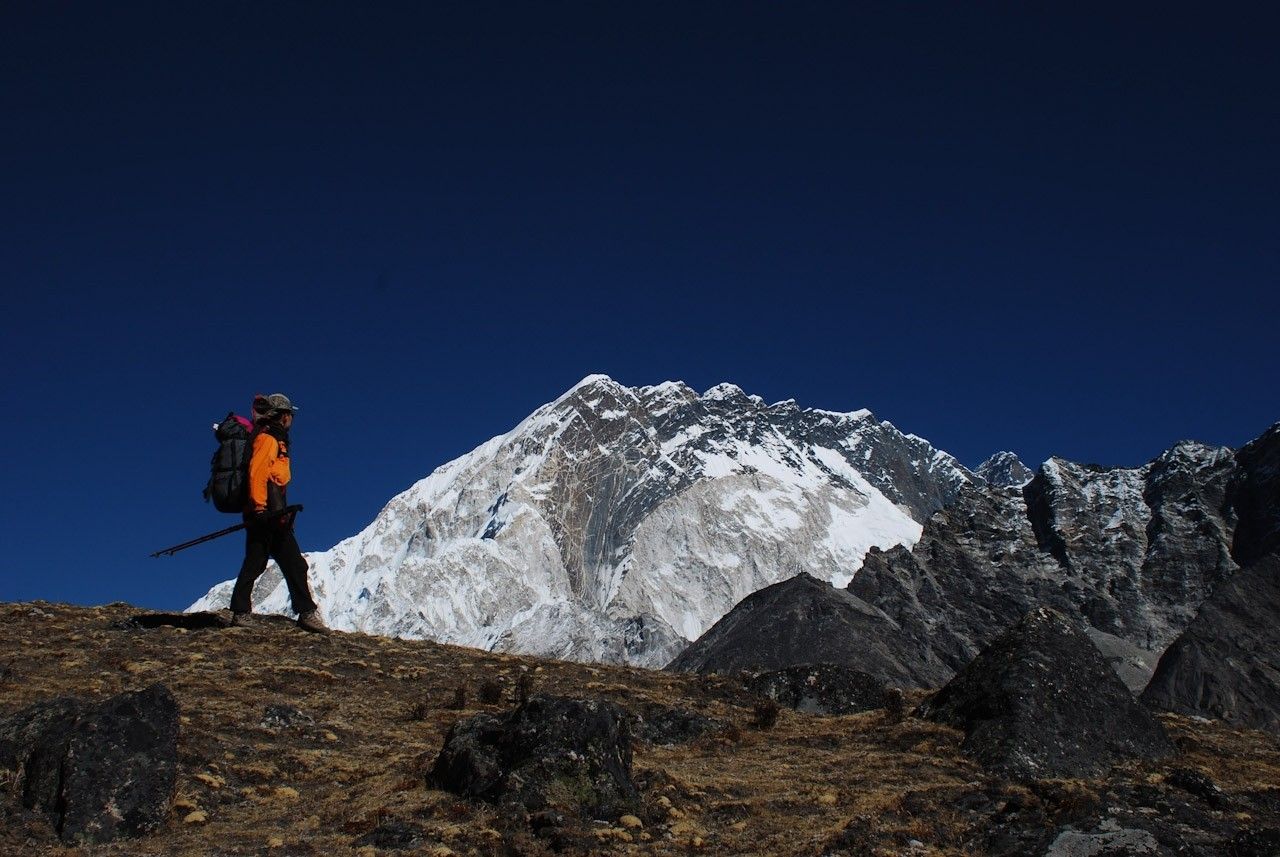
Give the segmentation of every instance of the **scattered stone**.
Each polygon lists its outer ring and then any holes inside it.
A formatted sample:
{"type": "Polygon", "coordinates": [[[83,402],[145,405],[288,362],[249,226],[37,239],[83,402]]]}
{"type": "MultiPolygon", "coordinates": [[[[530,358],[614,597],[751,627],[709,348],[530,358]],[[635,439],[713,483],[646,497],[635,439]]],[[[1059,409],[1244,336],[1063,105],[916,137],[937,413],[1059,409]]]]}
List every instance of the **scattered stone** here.
{"type": "Polygon", "coordinates": [[[961,747],[991,770],[1022,778],[1066,778],[1102,775],[1116,761],[1132,758],[1159,758],[1173,753],[1173,747],[1159,722],[1134,699],[1084,632],[1059,612],[1039,607],[999,637],[953,679],[919,708],[920,716],[959,728],[967,735],[961,747]]]}
{"type": "Polygon", "coordinates": [[[396,819],[391,819],[379,824],[374,830],[355,840],[352,847],[372,846],[379,849],[400,850],[421,847],[427,838],[426,831],[420,825],[396,819]]]}
{"type": "Polygon", "coordinates": [[[1158,855],[1164,853],[1157,840],[1150,832],[1139,829],[1121,828],[1113,822],[1108,825],[1105,821],[1103,828],[1096,832],[1087,833],[1071,829],[1062,831],[1051,843],[1043,857],[1125,857],[1138,857],[1142,855],[1158,855]]]}
{"type": "Polygon", "coordinates": [[[605,701],[535,695],[525,704],[503,715],[480,714],[453,725],[429,776],[429,783],[451,792],[499,804],[514,805],[533,813],[549,809],[595,818],[613,818],[638,806],[640,797],[631,777],[631,742],[630,719],[621,707],[605,701]]]}
{"type": "Polygon", "coordinates": [[[142,691],[123,693],[98,702],[63,697],[35,704],[0,722],[0,769],[20,772],[17,786],[24,808],[40,810],[50,817],[63,842],[93,844],[148,833],[161,826],[168,816],[175,791],[177,760],[178,707],[170,691],[158,683],[142,691]]]}
{"type": "Polygon", "coordinates": [[[1170,771],[1164,780],[1170,785],[1180,789],[1203,800],[1213,808],[1218,809],[1224,809],[1229,802],[1227,797],[1209,777],[1198,771],[1185,768],[1177,768],[1170,771]]]}
{"type": "Polygon", "coordinates": [[[561,813],[551,810],[542,810],[531,814],[529,820],[529,825],[532,829],[537,830],[555,827],[563,827],[566,822],[565,816],[561,813]]]}
{"type": "Polygon", "coordinates": [[[1143,703],[1156,709],[1221,719],[1234,725],[1261,729],[1280,735],[1280,554],[1272,554],[1224,581],[1202,605],[1194,620],[1161,657],[1154,676],[1141,696],[1143,703]]]}
{"type": "Polygon", "coordinates": [[[753,692],[767,697],[798,712],[822,715],[842,715],[875,709],[882,706],[886,688],[884,682],[865,672],[838,664],[821,663],[792,666],[781,670],[762,673],[750,680],[748,687],[753,692]]]}
{"type": "Polygon", "coordinates": [[[1230,844],[1230,849],[1227,853],[1241,857],[1274,857],[1280,853],[1280,829],[1274,828],[1241,830],[1233,839],[1230,844]]]}
{"type": "Polygon", "coordinates": [[[261,724],[265,728],[278,730],[285,729],[306,729],[314,726],[314,718],[294,706],[286,704],[273,704],[266,706],[261,724]]]}

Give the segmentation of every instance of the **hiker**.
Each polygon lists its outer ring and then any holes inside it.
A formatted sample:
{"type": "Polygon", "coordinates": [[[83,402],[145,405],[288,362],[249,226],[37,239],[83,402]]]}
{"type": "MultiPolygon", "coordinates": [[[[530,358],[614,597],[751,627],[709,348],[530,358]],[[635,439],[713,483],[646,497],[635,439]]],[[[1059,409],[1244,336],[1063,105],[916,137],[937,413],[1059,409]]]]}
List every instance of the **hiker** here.
{"type": "Polygon", "coordinates": [[[308,565],[301,553],[293,531],[293,514],[265,517],[286,507],[286,489],[291,477],[289,453],[289,431],[297,409],[283,393],[255,397],[253,407],[254,427],[250,437],[251,455],[248,467],[247,493],[248,497],[244,515],[246,538],[245,556],[231,597],[232,625],[243,626],[249,623],[252,609],[251,598],[255,582],[265,569],[269,557],[276,560],[288,587],[292,608],[298,615],[297,625],[304,630],[322,633],[328,630],[320,616],[307,580],[308,565]]]}

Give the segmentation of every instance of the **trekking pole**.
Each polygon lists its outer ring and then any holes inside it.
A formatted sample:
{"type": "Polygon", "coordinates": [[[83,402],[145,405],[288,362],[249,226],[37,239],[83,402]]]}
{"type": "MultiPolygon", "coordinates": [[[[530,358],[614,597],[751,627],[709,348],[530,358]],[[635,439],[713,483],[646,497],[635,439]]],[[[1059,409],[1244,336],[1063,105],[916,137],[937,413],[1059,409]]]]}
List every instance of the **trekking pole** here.
{"type": "MultiPolygon", "coordinates": [[[[249,522],[243,522],[238,524],[150,554],[154,559],[163,556],[172,556],[177,552],[215,539],[246,528],[249,522]]],[[[303,510],[303,506],[299,504],[289,506],[280,510],[262,515],[260,520],[272,519],[288,514],[293,514],[303,510]]]]}

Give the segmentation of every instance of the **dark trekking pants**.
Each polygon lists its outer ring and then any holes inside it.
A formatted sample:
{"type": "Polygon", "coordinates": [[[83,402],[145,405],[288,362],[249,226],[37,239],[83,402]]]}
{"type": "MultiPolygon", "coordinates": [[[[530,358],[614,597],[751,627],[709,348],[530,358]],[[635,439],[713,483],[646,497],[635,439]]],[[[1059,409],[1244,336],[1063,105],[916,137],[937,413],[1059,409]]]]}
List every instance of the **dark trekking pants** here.
{"type": "Polygon", "coordinates": [[[277,520],[260,523],[250,522],[246,528],[246,542],[245,557],[234,587],[230,607],[234,613],[247,613],[251,611],[254,584],[265,569],[269,558],[276,560],[289,590],[292,608],[299,615],[315,610],[317,606],[311,595],[307,577],[308,565],[301,552],[293,532],[292,519],[284,524],[277,520]]]}

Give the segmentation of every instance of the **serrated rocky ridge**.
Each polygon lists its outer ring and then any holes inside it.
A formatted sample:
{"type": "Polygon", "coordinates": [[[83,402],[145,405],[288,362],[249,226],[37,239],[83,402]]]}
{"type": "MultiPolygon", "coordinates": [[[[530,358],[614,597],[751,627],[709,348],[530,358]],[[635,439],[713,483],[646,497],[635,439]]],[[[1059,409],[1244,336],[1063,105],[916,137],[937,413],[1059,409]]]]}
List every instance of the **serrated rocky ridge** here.
{"type": "MultiPolygon", "coordinates": [[[[958,671],[1000,631],[1033,607],[1045,605],[1082,618],[1095,644],[1106,653],[1134,691],[1143,689],[1164,649],[1186,628],[1207,596],[1240,568],[1232,554],[1244,467],[1233,449],[1182,441],[1141,468],[1101,467],[1052,458],[1023,487],[973,486],[928,521],[917,545],[871,552],[849,590],[894,618],[915,639],[958,671]]],[[[1253,501],[1250,509],[1275,507],[1277,498],[1253,501]]]]}

